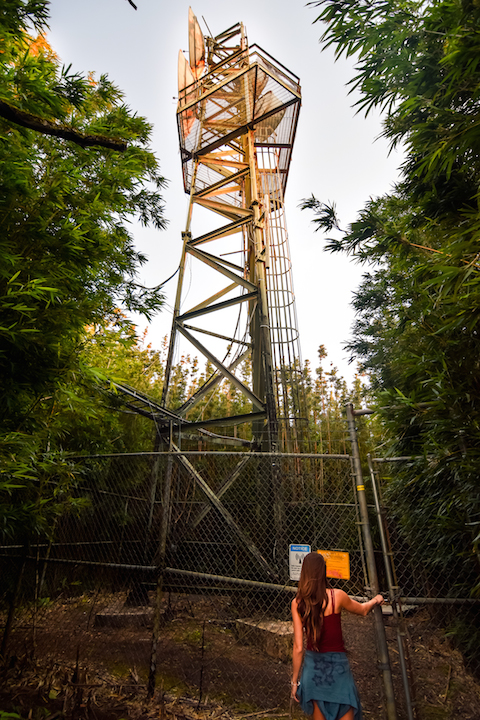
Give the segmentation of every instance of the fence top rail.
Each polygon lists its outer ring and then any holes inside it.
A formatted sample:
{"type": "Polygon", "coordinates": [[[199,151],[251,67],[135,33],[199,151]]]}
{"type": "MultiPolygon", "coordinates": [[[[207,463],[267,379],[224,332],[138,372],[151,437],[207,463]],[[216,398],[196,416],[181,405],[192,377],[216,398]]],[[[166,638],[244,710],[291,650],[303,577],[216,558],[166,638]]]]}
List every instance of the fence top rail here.
{"type": "Polygon", "coordinates": [[[167,457],[168,455],[177,456],[181,455],[188,456],[221,456],[261,458],[265,457],[274,459],[285,458],[299,459],[338,460],[350,460],[351,456],[347,454],[335,454],[293,453],[246,452],[224,451],[179,451],[165,452],[143,451],[144,452],[116,453],[92,455],[77,455],[67,456],[65,460],[100,459],[105,458],[128,457],[139,457],[143,456],[148,457],[162,456],[167,457]]]}
{"type": "Polygon", "coordinates": [[[424,456],[399,456],[395,457],[386,457],[382,458],[372,457],[372,461],[377,463],[400,462],[420,460],[429,459],[424,456]]]}
{"type": "MultiPolygon", "coordinates": [[[[176,575],[182,577],[195,578],[220,582],[230,585],[237,585],[297,593],[298,585],[268,583],[229,576],[223,576],[215,574],[186,570],[177,568],[165,567],[164,571],[166,575],[176,575]]],[[[145,572],[158,572],[158,567],[154,565],[136,565],[132,564],[103,562],[65,558],[60,558],[14,555],[5,557],[22,559],[34,562],[44,562],[58,564],[71,564],[130,570],[145,572]]],[[[410,597],[402,595],[395,599],[402,604],[411,605],[453,605],[457,604],[470,605],[480,604],[480,598],[428,597],[410,597]]],[[[363,596],[351,596],[358,601],[364,602],[371,598],[363,596]]]]}

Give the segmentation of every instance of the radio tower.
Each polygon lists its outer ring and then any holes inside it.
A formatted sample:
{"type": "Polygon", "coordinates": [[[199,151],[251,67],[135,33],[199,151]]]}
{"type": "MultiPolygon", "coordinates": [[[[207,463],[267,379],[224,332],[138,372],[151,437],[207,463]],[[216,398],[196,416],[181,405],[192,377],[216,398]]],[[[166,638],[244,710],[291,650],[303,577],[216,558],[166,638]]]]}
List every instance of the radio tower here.
{"type": "Polygon", "coordinates": [[[215,37],[203,37],[198,21],[189,9],[189,59],[179,52],[179,92],[177,116],[184,185],[189,201],[165,376],[162,405],[179,419],[174,424],[178,435],[201,431],[204,439],[218,440],[215,429],[251,422],[253,446],[264,451],[297,451],[304,448],[305,409],[302,370],[283,200],[301,101],[299,79],[258,46],[249,46],[244,26],[241,22],[215,37]],[[180,336],[205,357],[215,372],[181,407],[171,407],[170,394],[176,349],[180,336]],[[202,420],[195,417],[194,407],[222,380],[233,384],[250,402],[251,412],[202,420]],[[204,228],[198,236],[192,232],[193,207],[204,208],[198,212],[204,228]],[[251,368],[251,376],[241,369],[246,362],[251,368]],[[208,274],[198,271],[208,265],[208,274]],[[185,296],[193,304],[187,307],[185,296]]]}

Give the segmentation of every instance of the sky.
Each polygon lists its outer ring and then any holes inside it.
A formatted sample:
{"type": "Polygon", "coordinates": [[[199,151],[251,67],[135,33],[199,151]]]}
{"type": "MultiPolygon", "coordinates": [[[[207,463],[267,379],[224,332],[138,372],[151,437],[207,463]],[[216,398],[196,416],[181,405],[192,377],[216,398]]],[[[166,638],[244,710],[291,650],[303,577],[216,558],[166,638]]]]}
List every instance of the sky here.
{"type": "MultiPolygon", "coordinates": [[[[324,252],[325,237],[314,229],[311,212],[299,210],[299,202],[313,193],[322,202],[335,202],[342,227],[348,227],[368,199],[389,192],[397,179],[402,157],[396,150],[389,154],[389,146],[381,136],[381,117],[373,112],[367,119],[352,107],[358,96],[349,94],[347,84],[354,74],[353,62],[342,59],[335,62],[332,49],[322,51],[319,41],[323,26],[314,22],[319,10],[296,0],[243,0],[238,4],[224,0],[193,0],[192,8],[206,35],[209,30],[216,35],[240,21],[245,24],[250,45],[256,43],[301,78],[302,105],[285,197],[285,203],[302,357],[316,367],[318,345],[326,345],[329,362],[350,382],[356,367],[349,364],[343,345],[349,338],[354,317],[350,302],[364,270],[347,257],[324,252]]],[[[50,43],[64,65],[71,65],[73,71],[107,75],[124,92],[126,105],[153,124],[152,149],[159,158],[161,171],[169,183],[164,192],[168,228],[162,232],[133,223],[131,229],[137,248],[148,256],[148,263],[141,268],[139,280],[147,286],[156,286],[175,272],[180,260],[182,231],[185,227],[188,199],[183,188],[176,119],[177,73],[178,49],[188,50],[188,0],[135,0],[137,11],[125,0],[50,0],[50,43]]],[[[170,333],[172,308],[176,289],[176,278],[165,286],[166,303],[161,313],[148,326],[148,340],[158,349],[164,336],[170,333]]],[[[134,317],[140,331],[146,327],[146,321],[134,317]]],[[[195,212],[192,227],[195,235],[195,212]]]]}

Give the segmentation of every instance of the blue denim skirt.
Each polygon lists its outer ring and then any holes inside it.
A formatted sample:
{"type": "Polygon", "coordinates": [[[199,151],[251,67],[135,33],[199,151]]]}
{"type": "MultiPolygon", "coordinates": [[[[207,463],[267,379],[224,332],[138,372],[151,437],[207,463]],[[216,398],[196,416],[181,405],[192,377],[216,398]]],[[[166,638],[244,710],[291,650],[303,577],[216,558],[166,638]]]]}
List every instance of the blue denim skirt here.
{"type": "Polygon", "coordinates": [[[347,657],[345,653],[337,652],[319,653],[307,650],[305,654],[302,672],[297,692],[297,696],[304,712],[310,716],[313,712],[313,701],[315,701],[322,712],[326,720],[339,720],[353,706],[355,720],[362,720],[362,712],[360,700],[347,657]]]}

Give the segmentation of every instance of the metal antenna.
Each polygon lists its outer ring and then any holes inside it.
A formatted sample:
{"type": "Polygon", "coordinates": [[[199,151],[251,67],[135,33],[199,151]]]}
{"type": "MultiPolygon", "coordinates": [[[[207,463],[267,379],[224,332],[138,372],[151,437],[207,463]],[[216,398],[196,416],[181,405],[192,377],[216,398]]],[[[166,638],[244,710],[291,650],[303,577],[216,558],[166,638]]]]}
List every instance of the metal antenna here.
{"type": "Polygon", "coordinates": [[[186,431],[194,409],[218,383],[228,382],[247,411],[190,423],[197,427],[226,427],[250,422],[254,447],[266,451],[305,449],[301,420],[305,414],[302,369],[283,199],[302,97],[298,78],[257,45],[249,47],[244,25],[238,24],[207,40],[206,50],[197,18],[189,11],[189,60],[179,54],[179,95],[177,116],[185,193],[190,197],[182,250],[162,403],[186,422],[186,431]],[[172,375],[176,344],[183,338],[215,368],[215,375],[177,408],[173,406],[172,375]],[[194,206],[210,211],[212,229],[197,236],[191,231],[194,206]],[[193,305],[187,309],[182,308],[183,286],[187,266],[192,279],[189,297],[193,305]],[[251,363],[251,380],[241,369],[245,362],[251,363]]]}

